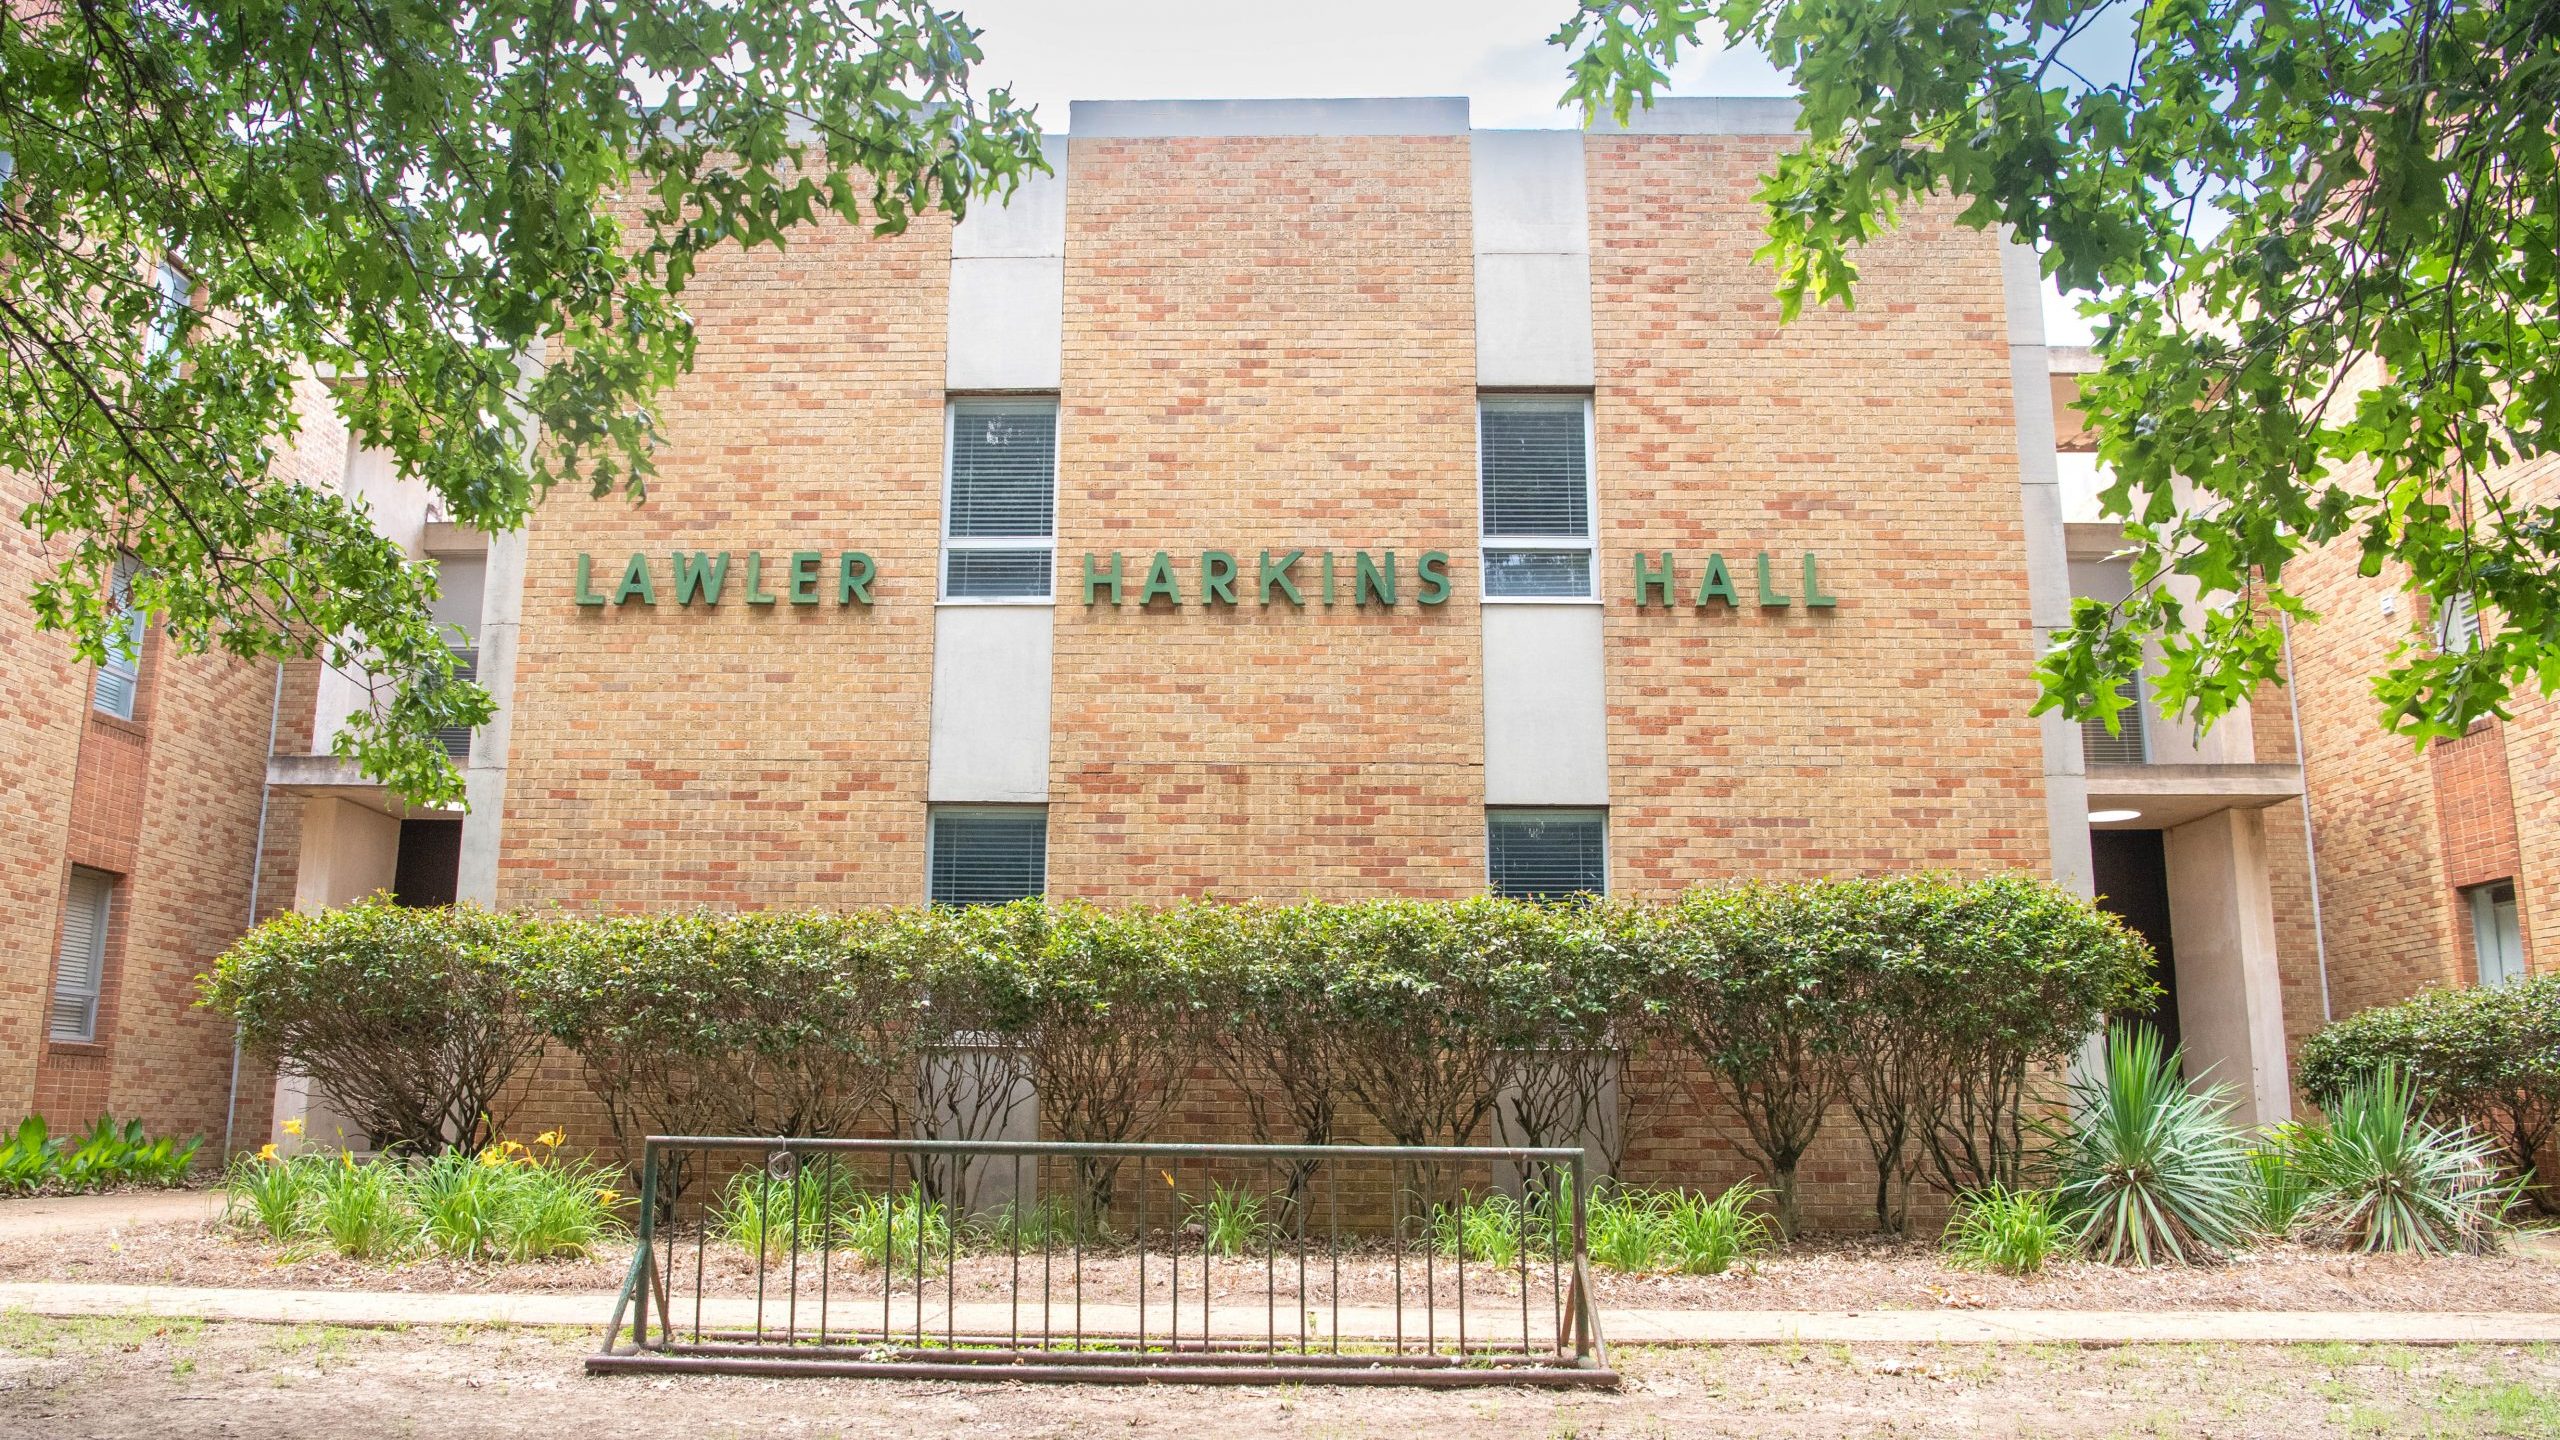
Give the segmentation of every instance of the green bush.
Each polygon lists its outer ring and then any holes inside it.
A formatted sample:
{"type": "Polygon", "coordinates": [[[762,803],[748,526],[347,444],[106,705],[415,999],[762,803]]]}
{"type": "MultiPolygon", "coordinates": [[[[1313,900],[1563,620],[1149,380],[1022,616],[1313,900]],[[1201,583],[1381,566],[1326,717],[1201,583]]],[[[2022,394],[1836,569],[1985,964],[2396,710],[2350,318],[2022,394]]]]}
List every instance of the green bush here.
{"type": "Polygon", "coordinates": [[[2072,1243],[2071,1228],[2056,1212],[2056,1194],[2043,1190],[2013,1191],[1995,1188],[1960,1198],[1942,1240],[1942,1249],[1958,1264],[2023,1276],[2040,1273],[2051,1256],[2068,1251],[2072,1243]]]}
{"type": "Polygon", "coordinates": [[[542,1034],[528,1022],[519,999],[526,928],[521,920],[466,905],[441,909],[404,908],[378,896],[335,911],[285,913],[253,929],[218,958],[202,986],[204,1003],[234,1020],[249,1052],[295,1068],[318,1081],[380,1149],[422,1153],[455,1147],[477,1152],[503,1131],[512,1082],[541,1048],[542,1034]]]}
{"type": "Polygon", "coordinates": [[[2350,1084],[2332,1098],[2326,1124],[2296,1126],[2289,1146],[2309,1191],[2302,1222],[2313,1233],[2358,1250],[2433,1253],[2477,1253],[2496,1248],[2517,1187],[2497,1173],[2495,1147],[2463,1125],[2441,1126],[2429,1122],[2420,1110],[2412,1087],[2396,1070],[2384,1068],[2362,1083],[2350,1084]]]}
{"type": "Polygon", "coordinates": [[[120,1124],[102,1115],[86,1135],[54,1137],[41,1115],[28,1115],[0,1144],[0,1195],[32,1193],[43,1189],[82,1192],[132,1185],[171,1188],[185,1184],[192,1172],[202,1138],[149,1137],[138,1118],[120,1124]]]}
{"type": "Polygon", "coordinates": [[[929,943],[930,919],[911,912],[753,912],[742,914],[687,912],[555,920],[530,927],[517,977],[533,1024],[580,1058],[629,1162],[648,1133],[842,1136],[854,1132],[914,1058],[922,991],[916,972],[918,951],[929,943]]]}
{"type": "Polygon", "coordinates": [[[2192,1088],[2185,1079],[2177,1052],[2165,1050],[2156,1032],[2145,1026],[2118,1026],[2107,1037],[2102,1074],[2075,1081],[2070,1124],[2061,1149],[2058,1206],[2082,1250],[2113,1263],[2197,1262],[2237,1246],[2247,1232],[2258,1189],[2245,1142],[2228,1118],[2232,1103],[2226,1087],[2192,1088]]]}
{"type": "Polygon", "coordinates": [[[2399,1071],[2427,1110],[2447,1121],[2458,1120],[2497,1142],[2510,1175],[2526,1177],[2560,1125],[2560,974],[2547,974],[2505,986],[2427,990],[2400,1004],[2369,1009],[2325,1027],[2303,1044],[2298,1074],[2303,1090],[2324,1108],[2386,1067],[2399,1071]]]}

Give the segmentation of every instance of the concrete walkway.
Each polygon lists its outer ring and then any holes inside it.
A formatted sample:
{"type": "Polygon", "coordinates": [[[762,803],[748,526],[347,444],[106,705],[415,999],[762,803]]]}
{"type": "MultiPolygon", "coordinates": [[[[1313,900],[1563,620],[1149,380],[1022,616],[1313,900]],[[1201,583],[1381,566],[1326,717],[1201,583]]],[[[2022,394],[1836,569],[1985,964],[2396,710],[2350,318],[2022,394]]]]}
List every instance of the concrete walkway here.
{"type": "MultiPolygon", "coordinates": [[[[1946,1310],[1825,1312],[1622,1309],[1603,1312],[1602,1331],[1612,1344],[2066,1344],[2070,1345],[2363,1343],[2419,1345],[2560,1343],[2560,1314],[2541,1312],[2409,1312],[1946,1310]]],[[[423,1293],[0,1282],[0,1308],[56,1317],[142,1314],[224,1321],[380,1327],[415,1325],[521,1325],[601,1330],[615,1299],[606,1293],[423,1293]]],[[[1393,1313],[1373,1307],[1345,1308],[1341,1321],[1345,1339],[1384,1340],[1392,1334],[1393,1313]]],[[[1003,1305],[962,1304],[956,1319],[960,1331],[1005,1336],[1013,1319],[1003,1305]]],[[[753,1302],[729,1298],[705,1301],[705,1326],[746,1328],[756,1322],[753,1302]]],[[[1133,1334],[1135,1316],[1129,1307],[1086,1307],[1088,1335],[1133,1334]]],[[[1211,1318],[1219,1334],[1262,1334],[1262,1307],[1221,1307],[1211,1318]]],[[[838,1299],[831,1324],[878,1326],[877,1308],[864,1313],[838,1299]]],[[[1469,1337],[1500,1338],[1499,1317],[1477,1309],[1470,1315],[1469,1337]]],[[[768,1301],[763,1324],[776,1331],[786,1323],[785,1307],[768,1301]]],[[[1443,1340],[1455,1332],[1455,1313],[1444,1311],[1434,1323],[1443,1340]]],[[[1405,1334],[1419,1337],[1423,1317],[1408,1310],[1405,1334]]],[[[937,1308],[924,1317],[928,1335],[945,1323],[937,1308]]],[[[814,1321],[814,1307],[804,1302],[798,1322],[805,1331],[814,1321]]],[[[914,1323],[911,1310],[892,1314],[896,1329],[914,1323]]],[[[1150,1334],[1162,1334],[1163,1311],[1151,1314],[1150,1334]]],[[[1025,1311],[1025,1329],[1037,1333],[1037,1310],[1025,1311]]],[[[693,1322],[689,1303],[680,1307],[679,1325],[693,1322]]],[[[1519,1334],[1515,1309],[1510,1334],[1519,1334]]]]}
{"type": "Polygon", "coordinates": [[[0,1201],[0,1241],[48,1236],[99,1233],[136,1226],[212,1219],[221,1213],[225,1198],[219,1189],[199,1190],[130,1190],[101,1194],[40,1197],[0,1201]]]}

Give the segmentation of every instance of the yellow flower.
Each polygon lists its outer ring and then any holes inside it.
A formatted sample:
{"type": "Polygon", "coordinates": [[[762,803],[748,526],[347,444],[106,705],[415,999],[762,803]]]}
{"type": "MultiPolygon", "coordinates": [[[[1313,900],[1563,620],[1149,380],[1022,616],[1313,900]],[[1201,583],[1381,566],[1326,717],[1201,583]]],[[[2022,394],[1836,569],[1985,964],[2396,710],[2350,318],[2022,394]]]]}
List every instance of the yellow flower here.
{"type": "Polygon", "coordinates": [[[1175,1188],[1175,1182],[1174,1178],[1169,1171],[1164,1170],[1160,1170],[1160,1174],[1169,1189],[1175,1188]]]}
{"type": "Polygon", "coordinates": [[[611,1188],[600,1188],[595,1192],[598,1203],[609,1206],[617,1204],[620,1198],[617,1191],[611,1188]]]}
{"type": "Polygon", "coordinates": [[[524,1145],[519,1142],[509,1139],[501,1142],[501,1153],[510,1156],[529,1153],[524,1145]]]}
{"type": "Polygon", "coordinates": [[[300,1137],[305,1133],[305,1120],[299,1117],[285,1120],[282,1128],[289,1136],[300,1137]]]}
{"type": "Polygon", "coordinates": [[[352,1171],[355,1167],[355,1160],[351,1150],[342,1151],[342,1163],[346,1169],[352,1171]]]}
{"type": "Polygon", "coordinates": [[[271,1142],[263,1145],[258,1152],[258,1158],[262,1161],[281,1163],[281,1158],[278,1153],[276,1145],[271,1142]]]}
{"type": "Polygon", "coordinates": [[[477,1158],[480,1165],[493,1168],[505,1164],[505,1158],[502,1152],[494,1146],[483,1150],[477,1158]]]}
{"type": "Polygon", "coordinates": [[[565,1142],[565,1134],[557,1128],[547,1131],[537,1137],[536,1143],[549,1148],[557,1148],[565,1142]]]}

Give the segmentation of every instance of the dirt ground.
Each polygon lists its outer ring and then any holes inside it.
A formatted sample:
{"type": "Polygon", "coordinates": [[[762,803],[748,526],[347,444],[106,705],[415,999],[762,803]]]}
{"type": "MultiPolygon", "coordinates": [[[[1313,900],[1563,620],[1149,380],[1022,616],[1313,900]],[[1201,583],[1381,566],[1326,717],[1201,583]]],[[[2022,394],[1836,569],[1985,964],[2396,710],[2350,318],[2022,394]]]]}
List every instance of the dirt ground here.
{"type": "Polygon", "coordinates": [[[2560,1355],[2548,1347],[2432,1350],[2345,1347],[1835,1348],[1772,1347],[1618,1352],[1622,1390],[1555,1394],[1504,1388],[1445,1392],[1299,1387],[1084,1387],[707,1377],[585,1377],[579,1363],[591,1337],[532,1330],[364,1331],[123,1319],[56,1321],[0,1314],[0,1434],[45,1437],[559,1436],[565,1434],[1032,1437],[1100,1436],[1481,1437],[1902,1436],[2266,1436],[2288,1440],[2367,1435],[2560,1437],[2560,1355]]]}
{"type": "MultiPolygon", "coordinates": [[[[2251,1252],[2215,1266],[2145,1270],[2063,1261],[2039,1277],[2019,1278],[1956,1269],[1923,1244],[1815,1238],[1720,1276],[1650,1276],[1594,1271],[1603,1307],[1772,1310],[1990,1308],[2327,1310],[2560,1310],[2560,1251],[2532,1247],[2490,1257],[2364,1257],[2289,1245],[2251,1252]]],[[[626,1247],[589,1261],[477,1266],[429,1259],[381,1266],[253,1242],[218,1223],[153,1224],[114,1233],[0,1241],[0,1280],[404,1291],[611,1291],[620,1285],[629,1261],[626,1247]]],[[[1013,1279],[1010,1256],[963,1254],[949,1290],[959,1300],[1003,1300],[1013,1279]]],[[[1341,1297],[1347,1305],[1391,1300],[1398,1278],[1393,1260],[1373,1253],[1345,1261],[1341,1297]]],[[[715,1243],[702,1249],[705,1294],[753,1294],[756,1276],[744,1252],[715,1243]]],[[[1135,1258],[1124,1254],[1086,1258],[1087,1295],[1098,1300],[1134,1293],[1135,1258]]],[[[1213,1276],[1221,1295],[1250,1303],[1266,1292],[1261,1260],[1216,1261],[1213,1276]]],[[[878,1270],[841,1256],[828,1277],[837,1295],[877,1294],[878,1270]]],[[[1515,1276],[1470,1265],[1470,1295],[1514,1293],[1515,1276]]],[[[694,1246],[675,1243],[674,1289],[692,1290],[694,1246]]],[[[1408,1304],[1420,1301],[1425,1281],[1418,1257],[1407,1255],[1402,1274],[1408,1304]]],[[[1330,1270],[1318,1256],[1310,1260],[1310,1296],[1319,1304],[1330,1292],[1330,1270]]],[[[1150,1293],[1166,1295],[1172,1278],[1162,1252],[1151,1257],[1150,1293]]],[[[1285,1303],[1296,1291],[1295,1261],[1284,1254],[1275,1288],[1285,1303]]],[[[1435,1263],[1431,1281],[1445,1304],[1454,1273],[1445,1258],[1435,1263]]],[[[1200,1261],[1196,1250],[1183,1258],[1183,1290],[1195,1296],[1200,1261]]],[[[820,1281],[814,1257],[802,1257],[802,1287],[814,1298],[820,1281]]],[[[1059,1297],[1068,1294],[1072,1271],[1061,1258],[1049,1280],[1059,1297]]],[[[928,1267],[926,1287],[938,1300],[946,1280],[939,1265],[928,1267]]],[[[1025,1295],[1037,1296],[1038,1261],[1025,1258],[1025,1295]]],[[[1532,1295],[1546,1294],[1548,1274],[1531,1265],[1532,1295]]],[[[915,1277],[903,1268],[893,1283],[911,1289],[915,1277]]],[[[777,1295],[786,1259],[767,1280],[777,1295]]]]}

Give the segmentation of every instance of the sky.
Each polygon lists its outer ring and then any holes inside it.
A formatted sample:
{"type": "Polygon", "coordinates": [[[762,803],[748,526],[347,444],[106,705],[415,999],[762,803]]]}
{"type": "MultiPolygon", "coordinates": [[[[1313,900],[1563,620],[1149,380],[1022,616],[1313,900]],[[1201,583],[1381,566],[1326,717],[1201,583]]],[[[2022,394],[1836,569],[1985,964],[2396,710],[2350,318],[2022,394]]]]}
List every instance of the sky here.
{"type": "MultiPolygon", "coordinates": [[[[1570,128],[1580,119],[1556,102],[1564,87],[1564,53],[1545,41],[1574,8],[1571,0],[1063,0],[955,0],[970,22],[983,31],[979,87],[1008,86],[1017,102],[1034,105],[1045,128],[1066,130],[1069,101],[1086,99],[1289,98],[1468,96],[1473,124],[1481,128],[1570,128]]],[[[1787,79],[1755,51],[1710,47],[1687,56],[1673,72],[1670,93],[1695,96],[1788,94],[1787,79]]],[[[2048,292],[2045,324],[2051,344],[2086,344],[2087,328],[2072,309],[2048,292]]]]}

